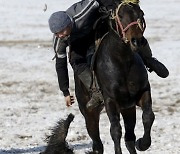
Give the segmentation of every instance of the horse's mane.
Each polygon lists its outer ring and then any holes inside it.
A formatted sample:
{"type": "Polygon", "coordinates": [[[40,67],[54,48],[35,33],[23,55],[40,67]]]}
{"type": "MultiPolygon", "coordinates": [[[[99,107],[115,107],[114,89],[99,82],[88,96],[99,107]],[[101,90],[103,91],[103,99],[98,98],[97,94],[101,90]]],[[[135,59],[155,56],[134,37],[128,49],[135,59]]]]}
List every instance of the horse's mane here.
{"type": "Polygon", "coordinates": [[[135,4],[139,4],[139,0],[122,0],[122,3],[126,3],[127,4],[131,3],[135,4]]]}

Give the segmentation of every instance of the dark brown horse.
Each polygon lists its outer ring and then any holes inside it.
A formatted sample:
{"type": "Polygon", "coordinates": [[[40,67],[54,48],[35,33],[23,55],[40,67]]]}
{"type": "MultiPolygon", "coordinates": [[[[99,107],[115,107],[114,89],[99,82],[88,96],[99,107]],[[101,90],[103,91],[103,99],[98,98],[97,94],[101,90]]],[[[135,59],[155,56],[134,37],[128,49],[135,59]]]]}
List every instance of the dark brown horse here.
{"type": "MultiPolygon", "coordinates": [[[[120,122],[120,114],[122,115],[125,127],[125,142],[129,153],[136,154],[136,148],[141,151],[147,150],[151,144],[151,138],[150,134],[152,125],[155,117],[152,108],[152,104],[150,86],[146,69],[145,70],[144,64],[138,53],[133,51],[136,50],[143,44],[143,33],[145,29],[145,21],[143,16],[143,12],[140,8],[138,2],[133,1],[133,3],[122,2],[117,8],[115,13],[109,17],[109,28],[106,34],[103,38],[96,53],[96,59],[94,65],[94,70],[97,80],[102,92],[104,99],[105,108],[110,121],[111,126],[110,130],[111,136],[114,142],[114,146],[115,154],[120,154],[122,153],[120,145],[120,141],[122,134],[120,122]],[[136,122],[136,105],[141,107],[143,112],[142,117],[144,128],[144,136],[136,141],[134,130],[136,122]]],[[[86,104],[89,99],[89,95],[85,88],[78,78],[79,77],[75,76],[75,84],[76,94],[80,110],[85,118],[87,130],[93,142],[93,153],[103,154],[103,146],[99,134],[99,117],[103,106],[99,106],[92,111],[88,111],[86,108],[86,104]]]]}

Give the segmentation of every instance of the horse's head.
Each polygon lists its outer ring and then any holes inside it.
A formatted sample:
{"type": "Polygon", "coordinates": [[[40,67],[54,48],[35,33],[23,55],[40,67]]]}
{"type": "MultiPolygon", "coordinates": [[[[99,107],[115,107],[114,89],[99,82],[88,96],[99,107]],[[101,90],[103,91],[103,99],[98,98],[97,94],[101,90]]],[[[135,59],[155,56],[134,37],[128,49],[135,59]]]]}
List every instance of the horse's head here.
{"type": "Polygon", "coordinates": [[[115,15],[117,31],[121,34],[123,39],[125,43],[130,43],[132,49],[135,50],[139,47],[144,44],[144,39],[143,34],[146,27],[144,16],[144,14],[139,5],[139,0],[123,0],[121,4],[119,5],[118,6],[116,10],[116,15],[115,15]]]}

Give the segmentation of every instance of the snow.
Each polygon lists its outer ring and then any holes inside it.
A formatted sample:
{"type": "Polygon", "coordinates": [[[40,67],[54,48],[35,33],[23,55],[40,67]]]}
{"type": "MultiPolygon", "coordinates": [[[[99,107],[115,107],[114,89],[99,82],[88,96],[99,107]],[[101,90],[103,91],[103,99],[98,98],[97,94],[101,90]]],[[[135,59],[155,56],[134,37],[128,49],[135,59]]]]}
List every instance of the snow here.
{"type": "MultiPolygon", "coordinates": [[[[66,108],[63,95],[59,90],[55,68],[55,62],[51,60],[54,55],[52,47],[52,36],[48,28],[48,19],[51,13],[60,10],[64,10],[77,0],[68,0],[64,1],[56,0],[53,1],[49,0],[0,0],[0,22],[0,101],[1,105],[0,110],[0,154],[20,153],[31,154],[36,154],[43,150],[46,145],[44,140],[46,136],[51,133],[51,129],[60,118],[65,118],[69,113],[73,113],[75,117],[74,121],[71,123],[67,139],[71,147],[73,147],[76,154],[83,154],[90,149],[92,143],[87,133],[85,126],[84,119],[78,108],[77,101],[72,107],[66,108]],[[47,12],[43,11],[45,4],[47,4],[47,12]]],[[[180,12],[180,0],[159,0],[141,1],[141,7],[145,13],[145,17],[147,25],[145,36],[149,41],[154,56],[166,65],[170,71],[170,76],[165,79],[161,79],[154,73],[149,74],[150,83],[152,88],[153,108],[156,118],[152,128],[152,146],[146,151],[140,153],[147,154],[180,154],[180,111],[180,63],[179,59],[180,55],[179,48],[180,50],[180,20],[179,16],[180,12]]],[[[110,136],[109,129],[110,125],[104,109],[101,114],[100,129],[101,137],[105,150],[105,154],[113,153],[113,143],[110,136]]],[[[135,131],[137,138],[141,137],[143,132],[142,119],[141,121],[142,111],[137,107],[137,122],[135,131]]],[[[72,68],[69,65],[70,75],[70,90],[74,95],[74,86],[72,68]]],[[[125,147],[123,138],[122,140],[122,149],[124,153],[128,153],[125,147]]]]}

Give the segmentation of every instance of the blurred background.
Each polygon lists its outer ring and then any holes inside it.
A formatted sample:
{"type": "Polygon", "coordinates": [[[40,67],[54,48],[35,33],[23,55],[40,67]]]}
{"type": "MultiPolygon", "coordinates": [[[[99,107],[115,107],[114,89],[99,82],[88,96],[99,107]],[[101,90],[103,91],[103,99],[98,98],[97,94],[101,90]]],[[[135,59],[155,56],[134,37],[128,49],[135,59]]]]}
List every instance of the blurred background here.
{"type": "MultiPolygon", "coordinates": [[[[53,127],[58,119],[65,117],[71,112],[75,115],[75,119],[71,126],[68,140],[77,154],[84,154],[91,146],[91,141],[86,131],[83,117],[79,111],[77,101],[71,108],[66,108],[63,96],[59,89],[55,69],[55,62],[52,60],[54,53],[52,46],[52,35],[48,27],[48,18],[54,12],[60,10],[65,10],[78,0],[0,0],[0,106],[0,154],[17,153],[38,153],[43,150],[46,144],[44,140],[46,135],[50,134],[52,125],[53,127]]],[[[150,149],[142,154],[180,154],[180,134],[179,130],[180,126],[180,62],[180,0],[153,0],[149,1],[145,0],[141,0],[140,5],[145,14],[147,27],[145,32],[145,36],[149,41],[154,57],[165,64],[170,72],[169,78],[163,79],[159,78],[155,73],[149,73],[149,78],[152,89],[153,107],[156,117],[152,130],[152,145],[150,149]]],[[[112,153],[113,147],[113,143],[109,134],[109,123],[105,112],[103,109],[100,125],[101,137],[105,147],[105,154],[112,153]]],[[[136,132],[137,138],[141,137],[143,129],[141,119],[141,110],[137,107],[137,121],[136,132]]],[[[69,65],[70,85],[70,91],[74,94],[73,72],[69,65]]],[[[122,147],[126,154],[127,152],[122,139],[122,147]]]]}

